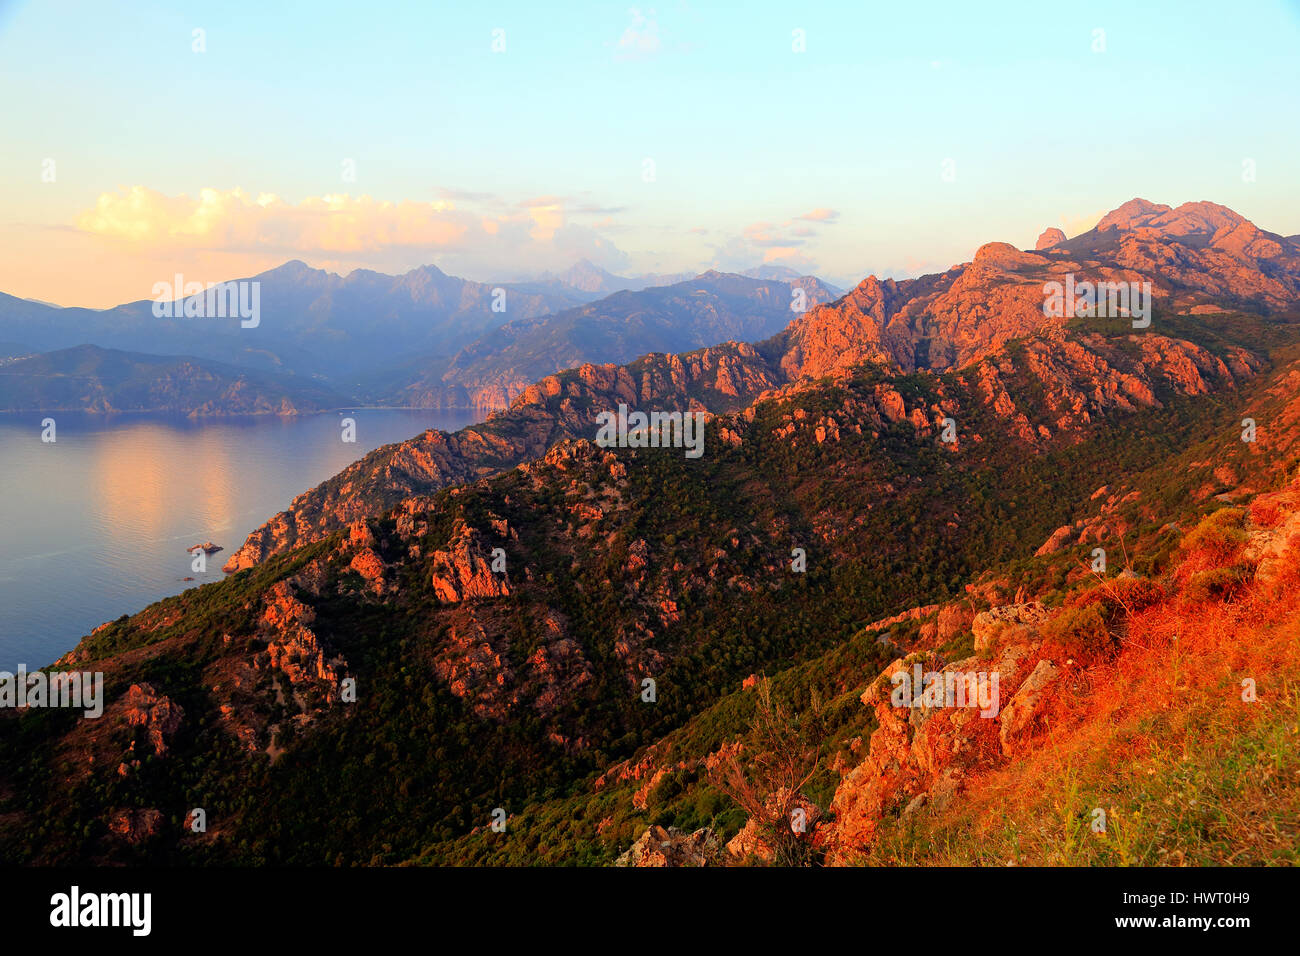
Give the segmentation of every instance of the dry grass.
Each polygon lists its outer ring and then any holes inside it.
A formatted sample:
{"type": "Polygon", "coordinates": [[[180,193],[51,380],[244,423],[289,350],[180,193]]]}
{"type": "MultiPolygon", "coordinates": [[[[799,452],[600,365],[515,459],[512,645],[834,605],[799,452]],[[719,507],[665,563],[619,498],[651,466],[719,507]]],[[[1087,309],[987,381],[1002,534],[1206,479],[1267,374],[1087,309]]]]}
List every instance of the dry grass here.
{"type": "MultiPolygon", "coordinates": [[[[1188,601],[1177,595],[1156,603],[1128,618],[1120,652],[1077,673],[1069,692],[1055,695],[1047,731],[1031,753],[1003,768],[969,780],[966,795],[945,811],[883,821],[862,863],[938,865],[1293,865],[1300,861],[1300,575],[1300,554],[1296,551],[1276,586],[1249,590],[1241,600],[1188,601]],[[1105,833],[1093,832],[1094,811],[1105,810],[1105,833]],[[1246,679],[1254,681],[1255,701],[1242,700],[1246,679]]],[[[1239,550],[1240,514],[1209,519],[1188,538],[1184,562],[1204,571],[1213,560],[1232,562],[1239,550]]]]}

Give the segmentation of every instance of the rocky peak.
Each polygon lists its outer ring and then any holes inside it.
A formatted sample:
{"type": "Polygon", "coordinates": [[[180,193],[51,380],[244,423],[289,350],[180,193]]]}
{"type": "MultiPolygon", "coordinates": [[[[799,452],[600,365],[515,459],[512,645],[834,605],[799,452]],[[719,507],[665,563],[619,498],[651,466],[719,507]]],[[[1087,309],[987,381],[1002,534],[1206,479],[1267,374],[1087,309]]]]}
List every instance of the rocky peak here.
{"type": "Polygon", "coordinates": [[[1007,242],[990,242],[984,244],[977,250],[973,262],[973,266],[1004,271],[1013,271],[1027,267],[1042,266],[1047,264],[1047,259],[1030,252],[1024,252],[1007,242]]]}
{"type": "Polygon", "coordinates": [[[1049,227],[1042,232],[1036,242],[1035,249],[1040,251],[1051,247],[1065,241],[1067,237],[1061,229],[1054,227],[1049,227]]]}
{"type": "Polygon", "coordinates": [[[816,377],[877,359],[888,361],[904,356],[910,359],[911,349],[905,338],[890,335],[887,330],[889,319],[906,300],[904,286],[891,279],[882,281],[873,275],[866,278],[852,291],[835,302],[813,308],[792,323],[784,335],[788,344],[780,366],[791,379],[801,376],[816,377]]]}
{"type": "Polygon", "coordinates": [[[1113,229],[1132,233],[1141,238],[1183,242],[1198,248],[1207,245],[1244,258],[1271,258],[1283,252],[1277,241],[1283,238],[1262,231],[1243,216],[1222,205],[1206,201],[1185,203],[1175,208],[1135,199],[1104,217],[1095,228],[1099,232],[1113,229]],[[1277,248],[1261,244],[1261,240],[1277,248]]]}
{"type": "Polygon", "coordinates": [[[1162,204],[1156,204],[1140,198],[1135,198],[1126,202],[1102,218],[1094,228],[1099,232],[1111,229],[1132,229],[1144,224],[1158,216],[1171,210],[1169,206],[1162,204]]]}

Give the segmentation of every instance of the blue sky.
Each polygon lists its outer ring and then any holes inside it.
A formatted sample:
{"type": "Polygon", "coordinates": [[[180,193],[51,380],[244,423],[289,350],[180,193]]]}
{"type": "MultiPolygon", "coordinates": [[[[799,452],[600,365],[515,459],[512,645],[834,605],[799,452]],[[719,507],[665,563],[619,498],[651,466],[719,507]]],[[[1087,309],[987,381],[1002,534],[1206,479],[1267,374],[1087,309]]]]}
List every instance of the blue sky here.
{"type": "Polygon", "coordinates": [[[1295,186],[1300,90],[1300,5],[1295,2],[1041,4],[724,3],[204,3],[0,2],[0,208],[0,290],[72,304],[102,305],[147,296],[154,281],[179,267],[210,281],[249,273],[294,256],[341,272],[361,265],[396,272],[428,261],[471,278],[507,278],[562,266],[583,255],[626,273],[783,263],[843,282],[946,268],[991,239],[1027,246],[1050,224],[1074,233],[1134,195],[1165,203],[1217,200],[1274,232],[1300,233],[1300,192],[1295,186]],[[805,31],[806,52],[792,50],[795,29],[805,31]],[[491,49],[496,29],[504,30],[505,52],[491,49]],[[46,160],[55,162],[54,182],[41,180],[46,160]],[[203,29],[204,52],[194,51],[194,29],[203,29]],[[1255,181],[1242,180],[1246,160],[1254,161],[1255,181]]]}

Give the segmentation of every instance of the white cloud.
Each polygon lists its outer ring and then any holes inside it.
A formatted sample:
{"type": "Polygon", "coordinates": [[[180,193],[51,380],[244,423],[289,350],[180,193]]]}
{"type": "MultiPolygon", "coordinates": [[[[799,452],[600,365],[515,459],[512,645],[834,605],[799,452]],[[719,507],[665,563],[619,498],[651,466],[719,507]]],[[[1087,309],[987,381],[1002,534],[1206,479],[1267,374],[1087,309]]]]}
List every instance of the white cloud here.
{"type": "Polygon", "coordinates": [[[658,24],[654,9],[649,9],[644,16],[639,8],[631,8],[628,12],[631,22],[625,29],[616,45],[616,58],[626,60],[648,58],[657,55],[662,48],[658,24]]]}
{"type": "Polygon", "coordinates": [[[838,211],[824,207],[819,207],[796,218],[808,221],[831,223],[837,221],[840,215],[838,211]]]}
{"type": "MultiPolygon", "coordinates": [[[[371,197],[332,194],[291,202],[270,193],[254,197],[240,189],[202,189],[197,196],[169,196],[139,185],[100,195],[94,206],[79,215],[76,225],[82,233],[132,247],[157,251],[211,251],[264,254],[394,270],[435,262],[444,270],[470,276],[501,276],[507,267],[513,275],[566,268],[582,256],[612,269],[625,266],[628,257],[595,228],[572,221],[575,214],[587,221],[597,212],[618,212],[589,202],[577,206],[565,197],[538,197],[510,207],[486,195],[445,190],[442,195],[465,197],[465,205],[447,197],[430,202],[377,200],[371,197]]],[[[600,222],[612,229],[616,221],[607,214],[600,222]]]]}
{"type": "Polygon", "coordinates": [[[746,225],[738,236],[734,236],[719,244],[713,245],[714,255],[711,267],[724,271],[742,271],[758,264],[779,264],[807,273],[814,272],[818,267],[818,261],[803,248],[819,236],[818,227],[833,225],[840,216],[836,210],[820,207],[780,223],[760,221],[746,225]]]}

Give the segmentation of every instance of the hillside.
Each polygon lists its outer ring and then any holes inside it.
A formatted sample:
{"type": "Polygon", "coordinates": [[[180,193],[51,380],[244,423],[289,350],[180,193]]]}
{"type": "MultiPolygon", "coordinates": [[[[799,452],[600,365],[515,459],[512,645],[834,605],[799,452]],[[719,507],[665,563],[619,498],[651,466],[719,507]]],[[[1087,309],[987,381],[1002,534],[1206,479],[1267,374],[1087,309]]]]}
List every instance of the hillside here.
{"type": "MultiPolygon", "coordinates": [[[[1293,345],[1277,371],[1243,391],[1235,408],[1268,423],[1269,443],[1243,444],[1231,416],[1196,423],[1144,469],[1136,447],[1079,445],[1097,489],[1078,496],[1069,520],[1036,547],[1028,535],[942,601],[921,594],[888,616],[844,625],[843,638],[771,668],[757,668],[678,729],[591,777],[572,792],[513,809],[514,835],[477,832],[428,844],[421,863],[521,864],[624,861],[635,865],[736,864],[778,860],[859,865],[1295,864],[1299,797],[1294,685],[1300,667],[1295,588],[1300,578],[1300,363],[1293,345]],[[901,713],[889,703],[892,675],[920,663],[926,671],[996,671],[1003,677],[997,720],[939,706],[901,713]],[[768,815],[747,813],[735,800],[734,767],[780,767],[786,761],[811,777],[795,796],[775,789],[777,773],[750,775],[768,815]],[[792,847],[785,822],[792,807],[804,808],[811,825],[792,847]],[[1089,569],[1097,545],[1112,556],[1101,576],[1089,569]],[[771,707],[762,707],[763,673],[770,675],[771,707]],[[1093,832],[1097,807],[1107,814],[1105,833],[1093,832]]],[[[1150,419],[1132,439],[1146,445],[1162,427],[1150,419]]]]}
{"type": "MultiPolygon", "coordinates": [[[[104,671],[108,710],[93,722],[62,711],[0,712],[0,849],[13,861],[326,864],[707,862],[856,863],[1148,861],[1164,845],[1192,860],[1294,861],[1294,577],[1297,573],[1300,323],[1282,296],[1292,280],[1289,252],[1187,232],[1185,208],[1160,239],[1183,263],[1140,331],[1128,318],[1044,317],[1040,290],[1057,254],[984,246],[973,262],[937,277],[866,288],[812,311],[760,346],[729,345],[546,376],[483,426],[388,445],[298,499],[231,558],[232,575],[101,626],[57,664],[104,671]],[[881,695],[893,672],[919,664],[926,670],[995,670],[1006,677],[996,720],[933,705],[900,715],[881,695]],[[595,414],[617,404],[708,411],[704,456],[692,460],[674,449],[596,447],[595,414]],[[1114,821],[1104,844],[1079,838],[1096,805],[1114,821]],[[1009,819],[987,795],[1013,790],[1024,811],[1009,819]],[[1254,677],[1263,707],[1240,711],[1242,678],[1254,677]],[[1237,304],[1197,310],[1213,281],[1237,304]],[[1198,776],[1192,761],[1228,751],[1240,756],[1198,776]],[[206,834],[183,827],[195,805],[212,821],[206,834]],[[810,825],[793,839],[784,824],[796,807],[810,825]],[[1133,755],[1132,772],[1105,772],[1118,753],[1133,755]],[[497,807],[508,812],[506,833],[487,827],[497,807]],[[1002,303],[995,314],[969,311],[983,299],[1002,303]],[[1038,311],[1018,309],[1037,285],[1038,311]],[[1199,721],[1223,735],[1192,738],[1199,721]],[[1233,652],[1233,634],[1256,642],[1233,652]]],[[[1088,240],[1118,250],[1129,242],[1124,221],[1088,240]]],[[[1136,231],[1167,213],[1138,209],[1136,231]]]]}
{"type": "MultiPolygon", "coordinates": [[[[1127,374],[1151,384],[1151,405],[1098,393],[1089,379],[1061,380],[1062,396],[1097,396],[1056,421],[1057,432],[1019,436],[977,387],[980,374],[897,378],[877,367],[836,384],[804,387],[717,420],[702,460],[565,442],[540,461],[494,478],[420,498],[217,584],[187,592],[99,630],[61,663],[104,670],[111,704],[103,720],[79,723],[58,712],[33,713],[0,728],[0,792],[10,793],[0,842],[20,853],[10,835],[46,826],[41,852],[48,859],[330,862],[397,862],[414,857],[507,860],[614,857],[641,820],[635,774],[551,836],[540,859],[532,820],[581,781],[594,781],[645,747],[707,715],[751,673],[777,673],[829,654],[857,662],[859,685],[895,656],[889,645],[849,641],[869,620],[954,599],[986,568],[1024,560],[1031,549],[1088,512],[1095,488],[1199,450],[1209,433],[1223,450],[1201,469],[1181,465],[1162,497],[1124,501],[1148,535],[1194,505],[1191,495],[1222,462],[1234,469],[1234,488],[1253,479],[1255,465],[1235,429],[1244,407],[1269,424],[1282,421],[1272,391],[1298,373],[1275,357],[1238,380],[1224,364],[1207,363],[1219,378],[1182,379],[1163,365],[1126,364],[1127,374]],[[467,834],[498,805],[519,814],[519,837],[490,844],[467,834]],[[219,827],[200,839],[172,826],[196,792],[219,827]],[[942,409],[965,423],[956,448],[938,444],[934,417],[942,409]],[[365,706],[340,704],[334,689],[346,676],[356,679],[365,706]],[[790,573],[791,548],[806,549],[808,572],[790,573]],[[637,696],[647,675],[659,684],[654,707],[637,696]],[[505,574],[489,569],[495,546],[508,555],[505,574]],[[597,833],[604,815],[623,822],[597,833]],[[581,844],[567,832],[586,821],[581,844]]],[[[1007,370],[1007,400],[1033,420],[1040,417],[1042,384],[1024,374],[1036,364],[1026,351],[1007,370]]],[[[1087,354],[1132,364],[1125,342],[1098,336],[1087,354]]],[[[1072,562],[1063,555],[1045,581],[1064,581],[1072,562]]],[[[1289,433],[1275,440],[1295,442],[1297,417],[1290,404],[1289,433]]],[[[1160,571],[1157,547],[1140,573],[1160,571]]],[[[865,730],[867,717],[843,716],[865,730]]]]}
{"type": "Polygon", "coordinates": [[[680,353],[729,341],[757,342],[784,328],[792,319],[793,289],[799,289],[807,309],[832,300],[833,290],[814,277],[771,280],[709,272],[689,280],[666,286],[616,292],[598,301],[549,316],[515,319],[493,330],[458,352],[449,362],[432,362],[398,390],[384,393],[386,403],[416,406],[505,408],[530,385],[551,374],[590,363],[622,365],[648,353],[680,353]]]}
{"type": "Polygon", "coordinates": [[[288,375],[257,372],[193,358],[132,353],[85,345],[0,363],[0,411],[160,412],[196,416],[251,414],[292,414],[322,411],[346,406],[349,399],[318,383],[288,375]]]}

